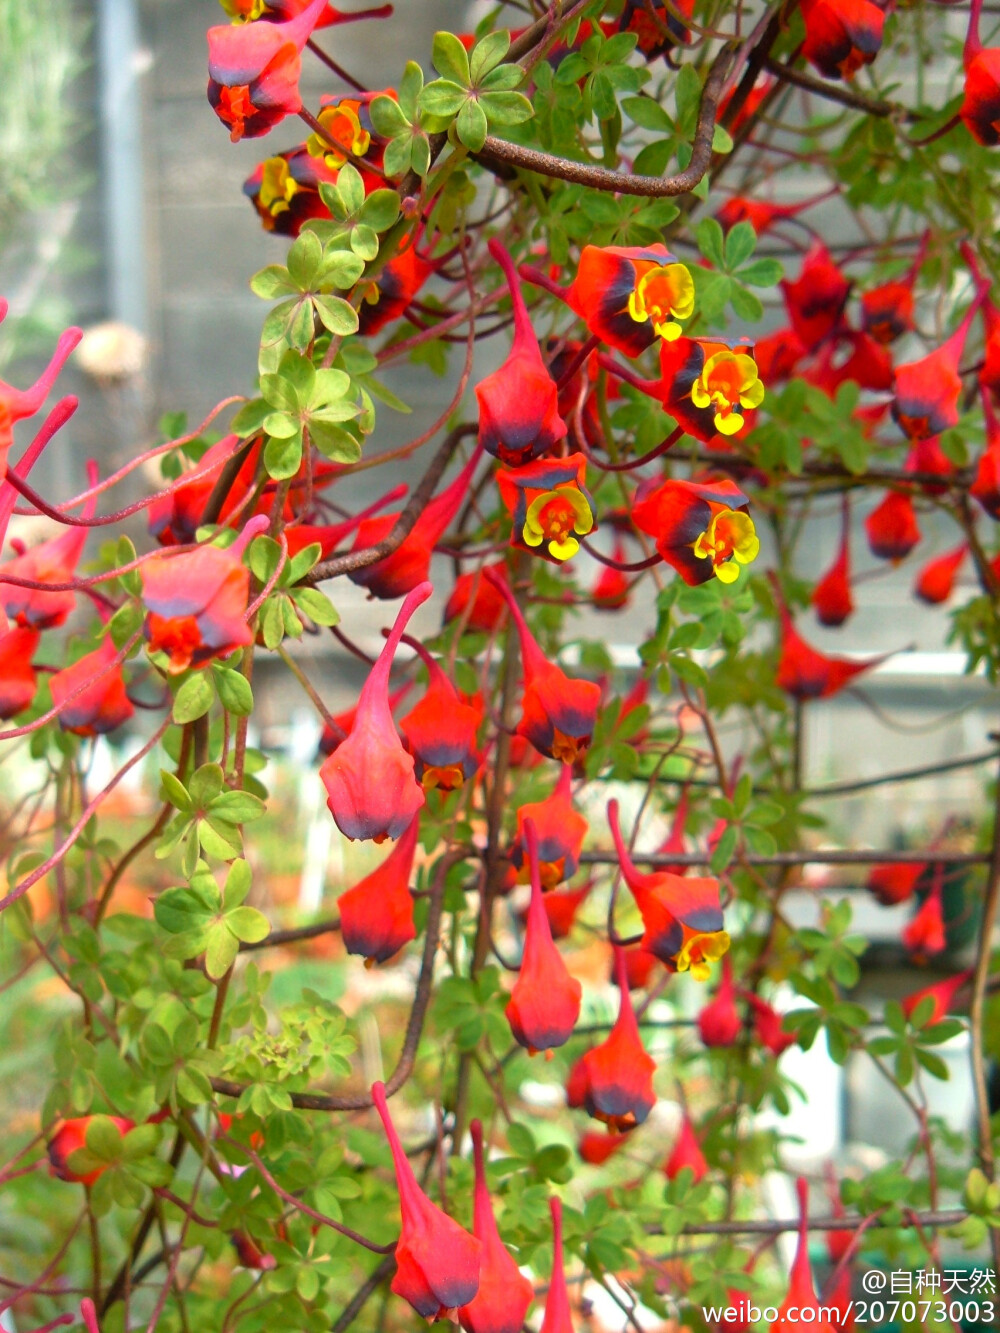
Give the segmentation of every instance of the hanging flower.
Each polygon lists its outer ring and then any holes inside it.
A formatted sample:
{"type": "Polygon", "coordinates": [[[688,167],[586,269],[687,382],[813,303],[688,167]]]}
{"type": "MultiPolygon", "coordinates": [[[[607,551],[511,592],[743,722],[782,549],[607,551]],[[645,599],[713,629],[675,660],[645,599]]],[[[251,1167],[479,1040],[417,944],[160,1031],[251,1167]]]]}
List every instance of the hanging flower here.
{"type": "Polygon", "coordinates": [[[515,1039],[532,1054],[562,1046],[570,1037],[579,1015],[582,992],[580,982],[570,976],[562,956],[554,943],[542,899],[536,833],[533,821],[525,821],[524,829],[531,879],[531,893],[521,966],[505,1012],[515,1039]]]}
{"type": "Polygon", "coordinates": [[[542,801],[527,803],[518,808],[516,816],[516,834],[508,855],[516,872],[516,883],[527,883],[530,879],[530,866],[526,851],[525,825],[529,819],[533,822],[537,836],[540,883],[544,893],[571,878],[578,868],[580,855],[589,826],[587,820],[573,807],[571,789],[572,767],[563,763],[557,784],[551,794],[542,801]]]}
{"type": "Polygon", "coordinates": [[[696,1184],[708,1173],[709,1167],[689,1116],[685,1110],[678,1137],[663,1169],[668,1179],[673,1180],[685,1169],[692,1172],[692,1183],[696,1184]]]}
{"type": "Polygon", "coordinates": [[[670,341],[680,335],[680,320],[689,318],[694,309],[694,288],[690,272],[660,242],[646,247],[583,246],[574,280],[568,288],[560,288],[538,270],[525,266],[521,271],[526,278],[564,300],[599,341],[634,359],[660,336],[670,341]]]}
{"type": "Polygon", "coordinates": [[[825,191],[819,195],[790,204],[780,204],[747,196],[733,195],[717,210],[716,217],[726,232],[742,221],[749,222],[758,237],[765,235],[776,222],[793,219],[802,212],[830,197],[831,191],[825,191]]]}
{"type": "Polygon", "coordinates": [[[475,390],[479,406],[479,444],[508,467],[516,467],[545,454],[567,434],[567,428],[558,411],[558,395],[556,385],[544,363],[523,297],[518,278],[509,254],[497,239],[489,241],[490,254],[501,267],[509,285],[514,321],[514,340],[511,352],[502,367],[478,383],[475,390]]]}
{"type": "Polygon", "coordinates": [[[782,1015],[772,1006],[754,993],[738,989],[737,993],[750,1004],[753,1016],[754,1032],[756,1041],[776,1057],[780,1055],[798,1040],[797,1033],[785,1031],[782,1015]]]}
{"type": "Polygon", "coordinates": [[[473,1233],[482,1246],[479,1290],[474,1299],[458,1311],[459,1324],[468,1333],[520,1333],[528,1310],[534,1298],[533,1284],[521,1274],[516,1263],[502,1243],[498,1230],[486,1183],[482,1123],[473,1119],[470,1129],[473,1144],[475,1173],[473,1233]]]}
{"type": "MultiPolygon", "coordinates": [[[[372,596],[380,599],[391,600],[405,595],[428,578],[433,551],[456,515],[467,492],[482,451],[477,447],[455,479],[425,506],[408,534],[392,553],[369,565],[350,571],[348,575],[352,582],[367,589],[372,596]]],[[[400,518],[399,511],[368,518],[359,524],[352,551],[360,551],[376,546],[388,536],[400,518]]]]}
{"type": "Polygon", "coordinates": [[[675,971],[689,971],[696,980],[705,981],[709,976],[711,962],[721,959],[729,947],[730,939],[724,928],[718,879],[708,877],[678,876],[664,870],[642,875],[634,867],[619,828],[617,800],[608,803],[608,817],[623,876],[637,903],[645,929],[642,946],[675,971]]]}
{"type": "Polygon", "coordinates": [[[85,737],[109,733],[129,719],[134,713],[133,705],[127,696],[121,665],[114,662],[117,655],[113,642],[106,638],[96,650],[83,656],[71,665],[53,674],[49,681],[53,704],[59,708],[59,723],[63,729],[85,737]],[[85,684],[84,689],[67,703],[71,696],[85,684]]]}
{"type": "Polygon", "coordinates": [[[778,1311],[778,1316],[771,1326],[771,1333],[798,1333],[801,1324],[808,1322],[803,1316],[806,1311],[810,1312],[809,1324],[819,1333],[833,1333],[831,1325],[825,1320],[817,1298],[808,1248],[808,1183],[801,1176],[796,1183],[800,1214],[800,1222],[797,1247],[791,1271],[788,1292],[778,1311]]]}
{"type": "Polygon", "coordinates": [[[928,562],[919,573],[914,588],[915,596],[926,603],[933,605],[943,604],[951,597],[958,572],[968,553],[968,544],[962,543],[953,550],[935,558],[928,562]]]}
{"type": "Polygon", "coordinates": [[[906,557],[920,541],[921,535],[910,494],[889,490],[881,502],[864,520],[870,551],[877,557],[897,563],[906,557]]]}
{"type": "Polygon", "coordinates": [[[957,993],[973,979],[974,968],[967,968],[959,973],[916,991],[902,998],[900,1002],[905,1015],[910,1018],[926,998],[932,1000],[932,1008],[924,1026],[938,1024],[951,1012],[957,993]]]}
{"type": "Polygon", "coordinates": [[[408,638],[407,642],[415,649],[427,668],[429,685],[420,700],[400,721],[400,728],[415,762],[415,775],[425,789],[455,790],[476,773],[482,759],[477,749],[476,736],[483,719],[483,709],[464,701],[439,665],[417,640],[408,638]]]}
{"type": "Polygon", "coordinates": [[[693,587],[714,577],[726,584],[735,583],[741,566],[751,563],[759,552],[760,543],[748,512],[749,500],[731,480],[702,483],[671,479],[658,483],[652,477],[639,486],[632,509],[632,519],[638,529],[652,537],[661,556],[693,587]]]}
{"type": "Polygon", "coordinates": [[[796,334],[807,351],[815,351],[840,325],[852,284],[843,274],[821,242],[815,241],[803,261],[799,276],[795,281],[782,280],[781,285],[790,321],[796,334]]]}
{"type": "Polygon", "coordinates": [[[850,80],[860,68],[874,60],[881,48],[885,11],[872,0],[801,0],[801,9],[806,27],[806,36],[801,53],[826,78],[850,80]]]}
{"type": "Polygon", "coordinates": [[[656,1101],[652,1080],[657,1066],[643,1046],[631,1000],[625,966],[625,949],[615,946],[615,965],[620,994],[619,1015],[606,1040],[585,1053],[581,1061],[584,1081],[583,1104],[591,1115],[607,1124],[611,1132],[620,1132],[643,1123],[656,1101]]]}
{"type": "Polygon", "coordinates": [[[244,552],[251,539],[269,526],[267,517],[259,516],[247,522],[241,535],[227,548],[210,545],[178,554],[156,553],[141,565],[142,601],[147,610],[143,630],[151,652],[165,654],[167,671],[172,675],[206,664],[252,642],[253,635],[246,621],[249,592],[249,570],[241,563],[244,552]]]}
{"type": "Polygon", "coordinates": [[[944,952],[947,946],[947,941],[943,910],[943,873],[937,867],[930,892],[902,933],[902,941],[907,950],[919,961],[944,952]]]}
{"type": "Polygon", "coordinates": [[[862,329],[871,337],[886,346],[914,328],[914,303],[913,288],[926,254],[930,233],[926,232],[922,238],[914,260],[907,272],[900,278],[886,282],[864,293],[861,298],[862,329]]]}
{"type": "Polygon", "coordinates": [[[986,429],[986,445],[976,464],[976,474],[968,492],[992,519],[1000,520],[1000,423],[997,419],[990,393],[983,391],[982,399],[986,429]]]}
{"type": "Polygon", "coordinates": [[[814,589],[811,601],[821,624],[830,627],[837,627],[844,623],[853,612],[854,604],[851,587],[850,554],[850,514],[849,503],[845,497],[843,502],[841,539],[836,559],[814,589]]]}
{"type": "Polygon", "coordinates": [[[690,31],[681,20],[693,21],[694,0],[672,0],[669,5],[662,0],[626,0],[619,20],[601,25],[608,36],[618,32],[631,32],[637,36],[637,48],[648,62],[669,52],[673,45],[690,43],[690,31]]]}
{"type": "Polygon", "coordinates": [[[55,1134],[48,1140],[47,1151],[50,1165],[49,1170],[52,1176],[64,1181],[92,1185],[107,1168],[107,1164],[101,1164],[90,1169],[75,1169],[70,1163],[70,1159],[75,1152],[86,1151],[86,1138],[88,1129],[98,1118],[109,1121],[122,1136],[135,1127],[133,1121],[124,1117],[87,1115],[80,1117],[63,1120],[55,1134]]]}
{"type": "Polygon", "coordinates": [[[405,1299],[418,1314],[432,1322],[473,1301],[479,1288],[483,1248],[479,1240],[470,1235],[430,1200],[420,1187],[389,1115],[384,1084],[377,1082],[371,1087],[374,1105],[382,1121],[392,1154],[401,1208],[401,1234],[395,1250],[396,1272],[390,1285],[391,1290],[405,1299]]]}
{"type": "MultiPolygon", "coordinates": [[[[375,283],[370,286],[359,310],[359,332],[365,336],[373,336],[404,314],[437,267],[418,247],[423,232],[418,228],[395,255],[382,268],[375,283]]],[[[381,178],[371,176],[376,188],[385,186],[381,178]]]]}
{"type": "Polygon", "coordinates": [[[963,54],[965,81],[963,102],[959,114],[971,136],[980,144],[991,146],[1000,143],[1000,47],[984,48],[979,37],[979,28],[982,0],[972,0],[968,33],[963,54]]]}
{"type": "MultiPolygon", "coordinates": [[[[593,886],[593,882],[589,881],[578,889],[558,891],[554,890],[543,893],[543,905],[549,924],[553,940],[563,939],[571,934],[579,908],[588,896],[593,886]]],[[[523,925],[527,922],[528,908],[517,914],[523,925]]]]}
{"type": "Polygon", "coordinates": [[[558,564],[575,556],[581,547],[579,539],[597,530],[593,499],[586,487],[586,457],[578,453],[558,459],[539,459],[515,469],[498,469],[496,479],[501,498],[512,517],[510,544],[513,548],[540,555],[558,564]]]}
{"type": "Polygon", "coordinates": [[[958,327],[942,346],[924,357],[896,368],[894,398],[891,408],[893,417],[909,439],[918,440],[937,435],[958,422],[958,403],[962,385],[958,367],[972,321],[988,290],[981,284],[976,296],[958,327]]]}
{"type": "MultiPolygon", "coordinates": [[[[169,494],[156,499],[147,509],[148,531],[163,545],[194,543],[208,501],[225,465],[239,446],[239,438],[232,434],[224,437],[203,454],[197,465],[198,476],[187,481],[183,475],[172,487],[169,494]]],[[[243,513],[246,502],[254,488],[260,454],[260,443],[256,440],[248,449],[219,512],[219,522],[226,522],[234,512],[243,513]]]]}
{"type": "Polygon", "coordinates": [[[506,600],[518,631],[525,682],[522,700],[522,715],[516,731],[541,754],[571,765],[580,758],[590,743],[600,701],[600,688],[595,682],[571,679],[557,666],[547,660],[527,625],[509,587],[488,569],[483,569],[484,576],[506,600]]]}
{"type": "Polygon", "coordinates": [[[402,746],[393,722],[388,693],[389,676],[394,655],[410,616],[433,593],[430,583],[422,583],[407,594],[381,652],[362,689],[350,734],[323,763],[319,773],[327,792],[329,809],[342,833],[350,839],[382,841],[401,837],[425,801],[423,789],[414,776],[414,759],[402,746]]]}
{"type": "Polygon", "coordinates": [[[496,580],[506,582],[506,566],[499,562],[461,575],[456,579],[443,613],[444,624],[464,617],[466,631],[471,632],[492,633],[502,627],[507,613],[507,605],[504,597],[484,574],[488,568],[496,580]]]}
{"type": "Polygon", "coordinates": [[[6,720],[21,712],[31,704],[36,692],[36,676],[32,660],[41,639],[38,630],[16,627],[0,633],[0,719],[6,720]]]}
{"type": "Polygon", "coordinates": [[[328,167],[321,156],[312,156],[304,144],[293,149],[276,154],[258,165],[244,183],[243,190],[260,218],[265,230],[294,238],[298,236],[304,223],[312,219],[329,219],[331,215],[319,192],[320,183],[335,183],[337,172],[328,167]]]}
{"type": "Polygon", "coordinates": [[[715,998],[700,1010],[697,1019],[698,1030],[704,1044],[711,1048],[732,1046],[737,1040],[743,1028],[743,1021],[736,1004],[736,989],[734,984],[731,959],[728,953],[722,962],[720,982],[715,998]]]}
{"type": "Polygon", "coordinates": [[[781,622],[781,642],[776,684],[795,698],[801,700],[831,697],[849,684],[852,679],[884,661],[889,654],[858,661],[823,654],[810,646],[797,632],[789,612],[780,594],[776,579],[772,577],[781,622]]]}
{"type": "MultiPolygon", "coordinates": [[[[618,611],[628,604],[630,589],[628,577],[624,571],[613,566],[602,564],[599,572],[590,592],[590,599],[594,609],[600,611],[618,611]]],[[[618,565],[626,562],[626,551],[620,539],[616,539],[611,557],[618,565]]]]}
{"type": "Polygon", "coordinates": [[[419,829],[419,814],[416,814],[387,857],[378,868],[337,899],[341,933],[347,953],[364,956],[366,967],[389,960],[408,942],[415,938],[414,901],[409,889],[419,829]]]}
{"type": "Polygon", "coordinates": [[[691,386],[691,400],[696,408],[712,411],[715,430],[726,436],[738,434],[746,423],[740,409],[758,408],[764,397],[764,387],[758,376],[756,364],[751,355],[725,347],[709,354],[712,344],[700,344],[705,359],[691,386]]]}
{"type": "Polygon", "coordinates": [[[629,1141],[629,1133],[600,1132],[587,1129],[580,1136],[576,1150],[582,1161],[590,1165],[599,1166],[605,1162],[629,1141]]]}
{"type": "Polygon", "coordinates": [[[912,897],[919,881],[927,868],[927,863],[893,862],[873,866],[869,872],[866,886],[880,904],[886,906],[896,905],[912,897]]]}
{"type": "Polygon", "coordinates": [[[758,339],[754,346],[754,357],[761,380],[768,385],[775,386],[785,381],[795,373],[800,363],[810,353],[793,328],[785,327],[758,339]]]}
{"type": "Polygon", "coordinates": [[[218,25],[208,29],[209,69],[208,99],[216,113],[229,130],[232,141],[264,135],[287,115],[298,113],[302,107],[298,84],[301,72],[301,52],[316,27],[327,0],[312,0],[301,12],[281,22],[252,21],[241,25],[218,25]]]}

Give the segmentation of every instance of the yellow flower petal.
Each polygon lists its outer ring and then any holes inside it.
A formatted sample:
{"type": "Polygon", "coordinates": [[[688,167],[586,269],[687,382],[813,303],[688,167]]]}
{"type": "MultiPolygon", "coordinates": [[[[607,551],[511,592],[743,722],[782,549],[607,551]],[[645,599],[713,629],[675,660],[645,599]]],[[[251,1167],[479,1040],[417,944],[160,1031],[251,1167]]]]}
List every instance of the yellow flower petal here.
{"type": "Polygon", "coordinates": [[[744,426],[744,418],[734,410],[726,412],[716,412],[714,419],[715,428],[723,435],[734,435],[744,426]]]}

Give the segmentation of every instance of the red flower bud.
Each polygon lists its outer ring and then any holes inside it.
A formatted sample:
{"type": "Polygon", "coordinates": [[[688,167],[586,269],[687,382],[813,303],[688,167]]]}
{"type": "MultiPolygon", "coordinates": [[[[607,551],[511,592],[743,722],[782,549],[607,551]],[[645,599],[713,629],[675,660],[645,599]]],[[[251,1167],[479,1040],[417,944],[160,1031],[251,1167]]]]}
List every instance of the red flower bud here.
{"type": "Polygon", "coordinates": [[[483,709],[462,700],[454,686],[437,663],[419,642],[407,636],[405,641],[418,653],[428,669],[428,687],[421,699],[400,721],[400,728],[415,762],[415,775],[425,789],[438,788],[444,791],[454,791],[475,774],[482,760],[476,748],[476,734],[483,719],[483,709]]]}
{"type": "Polygon", "coordinates": [[[942,604],[951,597],[958,571],[965,559],[969,549],[967,543],[963,543],[955,549],[929,561],[919,573],[914,588],[915,595],[921,600],[932,605],[942,604]]]}
{"type": "Polygon", "coordinates": [[[537,837],[533,820],[527,819],[523,827],[531,878],[531,893],[521,966],[505,1012],[515,1039],[531,1053],[562,1046],[571,1035],[579,1014],[582,992],[581,984],[569,974],[562,956],[555,945],[543,904],[539,870],[537,837]]]}
{"type": "Polygon", "coordinates": [[[540,1333],[574,1333],[564,1269],[562,1227],[562,1203],[557,1197],[551,1197],[550,1208],[553,1224],[553,1266],[540,1333]]]}
{"type": "Polygon", "coordinates": [[[968,131],[978,143],[989,146],[1000,143],[998,124],[1000,120],[1000,48],[984,48],[979,38],[979,28],[982,0],[973,0],[970,10],[969,28],[963,55],[965,70],[965,89],[960,115],[968,131]]]}
{"type": "Polygon", "coordinates": [[[831,1325],[821,1318],[821,1312],[817,1298],[808,1250],[808,1184],[801,1176],[796,1182],[800,1211],[800,1225],[796,1253],[791,1272],[788,1292],[778,1311],[778,1316],[771,1326],[771,1333],[798,1333],[801,1323],[807,1322],[802,1318],[803,1310],[813,1311],[811,1326],[819,1333],[832,1333],[831,1325]]]}
{"type": "Polygon", "coordinates": [[[743,1021],[736,1004],[736,990],[734,985],[731,960],[728,955],[723,959],[720,982],[715,998],[700,1010],[697,1020],[700,1037],[707,1047],[728,1047],[736,1042],[743,1028],[743,1021]]]}
{"type": "Polygon", "coordinates": [[[391,958],[409,941],[415,938],[414,903],[409,887],[418,835],[420,814],[416,814],[383,863],[356,885],[342,894],[337,900],[342,938],[348,952],[364,956],[368,965],[384,962],[391,958]]]}
{"type": "Polygon", "coordinates": [[[845,496],[843,504],[841,540],[836,560],[815,587],[811,600],[819,621],[826,626],[835,627],[844,623],[855,609],[851,589],[850,552],[849,546],[850,534],[850,515],[849,504],[845,496]]]}
{"type": "Polygon", "coordinates": [[[629,1133],[600,1132],[593,1130],[588,1130],[581,1134],[577,1148],[580,1158],[589,1165],[599,1166],[605,1162],[629,1140],[629,1133]]]}
{"type": "Polygon", "coordinates": [[[895,905],[907,900],[912,896],[921,877],[927,868],[927,863],[896,862],[877,865],[870,870],[866,886],[878,901],[885,906],[895,905]]]}
{"type": "Polygon", "coordinates": [[[423,790],[414,777],[414,760],[401,743],[392,718],[388,692],[389,675],[395,651],[413,611],[433,593],[430,583],[422,583],[407,595],[386,642],[361,691],[350,733],[322,765],[319,774],[327,790],[328,806],[340,830],[347,838],[378,841],[399,838],[425,801],[423,790]]]}
{"type": "Polygon", "coordinates": [[[395,1252],[396,1270],[390,1290],[406,1299],[416,1312],[432,1322],[471,1302],[478,1292],[483,1249],[479,1240],[470,1235],[430,1200],[420,1187],[389,1115],[384,1084],[377,1082],[372,1087],[373,1101],[383,1124],[392,1154],[400,1200],[402,1226],[395,1252]]]}
{"type": "Polygon", "coordinates": [[[850,80],[861,67],[872,62],[881,48],[885,11],[872,0],[802,0],[801,8],[806,27],[806,38],[801,52],[826,78],[850,80]]]}
{"type": "Polygon", "coordinates": [[[475,1177],[473,1233],[482,1246],[479,1289],[474,1299],[458,1311],[460,1326],[468,1333],[519,1333],[534,1297],[533,1284],[519,1272],[517,1265],[502,1243],[497,1227],[486,1183],[482,1126],[477,1119],[470,1126],[474,1149],[475,1177]]]}
{"type": "MultiPolygon", "coordinates": [[[[86,527],[72,526],[56,537],[38,544],[0,566],[3,606],[11,620],[22,626],[40,630],[62,625],[75,608],[76,594],[73,590],[55,588],[51,591],[4,583],[4,576],[11,576],[43,584],[64,584],[72,581],[85,547],[88,533],[86,527]]],[[[88,519],[94,515],[97,495],[93,495],[84,506],[80,517],[88,519]]],[[[88,480],[93,485],[97,478],[96,469],[91,463],[88,467],[88,480]]]]}
{"type": "Polygon", "coordinates": [[[669,1156],[663,1167],[664,1173],[670,1180],[674,1180],[685,1167],[693,1173],[693,1184],[698,1182],[709,1172],[709,1166],[700,1145],[698,1138],[688,1114],[684,1112],[680,1133],[669,1156]]]}
{"type": "Polygon", "coordinates": [[[737,993],[751,1005],[756,1039],[770,1052],[777,1057],[797,1041],[797,1033],[784,1031],[782,1015],[769,1004],[758,996],[738,988],[737,993]]]}
{"type": "Polygon", "coordinates": [[[506,582],[506,569],[502,562],[464,574],[457,578],[444,610],[443,620],[446,624],[464,616],[466,632],[492,633],[501,627],[507,614],[507,604],[502,594],[496,590],[495,584],[485,577],[485,568],[489,569],[496,579],[506,582]]]}
{"type": "Polygon", "coordinates": [[[796,631],[790,615],[780,593],[776,578],[772,577],[781,620],[781,647],[776,679],[777,685],[795,698],[801,700],[829,697],[839,692],[855,677],[883,662],[890,653],[858,662],[823,654],[810,646],[796,631]]]}
{"type": "Polygon", "coordinates": [[[895,394],[891,410],[898,425],[911,440],[923,439],[938,434],[958,423],[958,402],[962,386],[958,366],[972,321],[988,290],[986,284],[980,284],[973,301],[958,327],[942,346],[919,360],[896,367],[895,375],[895,394]]]}
{"type": "Polygon", "coordinates": [[[936,867],[931,889],[921,906],[902,932],[902,941],[907,950],[919,961],[945,951],[947,942],[943,910],[943,874],[940,867],[936,867]]]}
{"type": "Polygon", "coordinates": [[[909,1018],[923,1001],[929,998],[933,1005],[926,1026],[940,1023],[950,1013],[957,993],[971,980],[975,969],[969,968],[910,994],[901,1000],[901,1006],[905,1015],[909,1018]]]}
{"type": "Polygon", "coordinates": [[[515,882],[524,883],[530,880],[529,864],[525,852],[525,824],[528,819],[534,822],[538,844],[539,870],[542,889],[546,891],[571,878],[577,869],[584,839],[589,827],[587,820],[573,807],[571,791],[572,768],[564,763],[561,768],[559,779],[552,793],[544,800],[523,805],[517,809],[515,839],[508,854],[517,873],[515,882]]]}
{"type": "Polygon", "coordinates": [[[0,634],[0,718],[5,719],[11,718],[29,706],[35,696],[36,680],[32,658],[39,645],[41,634],[36,630],[17,627],[0,634]]]}
{"type": "Polygon", "coordinates": [[[121,664],[114,661],[117,655],[113,642],[104,638],[99,648],[49,677],[53,703],[58,707],[83,686],[87,686],[60,709],[59,722],[63,729],[85,736],[96,736],[113,731],[133,715],[134,707],[127,697],[121,664]]]}
{"type": "Polygon", "coordinates": [[[897,563],[906,557],[920,541],[921,535],[910,495],[896,491],[888,491],[882,501],[866,518],[864,523],[871,552],[877,557],[897,563]]]}
{"type": "Polygon", "coordinates": [[[607,1124],[612,1131],[631,1129],[644,1122],[656,1100],[652,1079],[657,1065],[643,1047],[631,1000],[625,966],[625,949],[615,946],[615,961],[620,997],[619,1016],[605,1041],[587,1051],[581,1060],[584,1081],[583,1102],[589,1113],[607,1124]]]}
{"type": "Polygon", "coordinates": [[[823,244],[816,240],[805,257],[798,278],[793,281],[783,279],[781,285],[790,321],[796,334],[807,351],[813,351],[839,327],[852,285],[834,262],[823,244]]]}
{"type": "Polygon", "coordinates": [[[1000,520],[1000,426],[994,410],[991,395],[984,391],[982,397],[986,429],[986,445],[977,463],[976,474],[969,491],[991,518],[1000,520]]]}

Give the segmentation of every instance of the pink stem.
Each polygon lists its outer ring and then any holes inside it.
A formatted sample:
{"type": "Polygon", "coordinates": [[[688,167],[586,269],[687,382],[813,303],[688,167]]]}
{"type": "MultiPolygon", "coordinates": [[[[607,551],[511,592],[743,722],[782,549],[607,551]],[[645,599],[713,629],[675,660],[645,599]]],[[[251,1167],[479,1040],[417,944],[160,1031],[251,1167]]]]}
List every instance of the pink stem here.
{"type": "Polygon", "coordinates": [[[537,340],[522,294],[519,278],[510,254],[497,238],[493,236],[488,243],[488,248],[491,255],[501,267],[509,284],[514,318],[515,342],[525,340],[537,346],[537,340]]]}

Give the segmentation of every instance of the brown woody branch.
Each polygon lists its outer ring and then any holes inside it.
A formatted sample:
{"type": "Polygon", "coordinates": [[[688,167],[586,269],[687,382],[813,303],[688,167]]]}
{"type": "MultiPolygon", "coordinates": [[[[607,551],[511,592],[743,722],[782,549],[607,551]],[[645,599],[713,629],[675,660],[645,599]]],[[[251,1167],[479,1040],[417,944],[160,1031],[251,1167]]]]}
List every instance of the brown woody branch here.
{"type": "Polygon", "coordinates": [[[511,143],[488,135],[476,159],[488,166],[499,165],[516,168],[582,185],[595,190],[644,197],[673,197],[690,193],[700,182],[710,167],[718,101],[735,53],[734,45],[728,43],[715,57],[702,92],[690,164],[684,171],[668,177],[657,177],[629,174],[557,156],[511,143]]]}
{"type": "Polygon", "coordinates": [[[883,118],[898,116],[911,120],[922,119],[917,113],[910,111],[898,104],[878,99],[870,99],[847,88],[831,84],[793,68],[787,64],[768,57],[763,62],[763,67],[779,79],[819,96],[872,116],[883,118]]]}
{"type": "Polygon", "coordinates": [[[427,471],[415,489],[393,528],[382,541],[357,551],[352,551],[318,563],[301,582],[312,585],[324,580],[365,568],[386,558],[396,551],[410,533],[432,497],[438,484],[462,439],[477,431],[476,424],[466,423],[453,429],[445,438],[427,471]]]}

